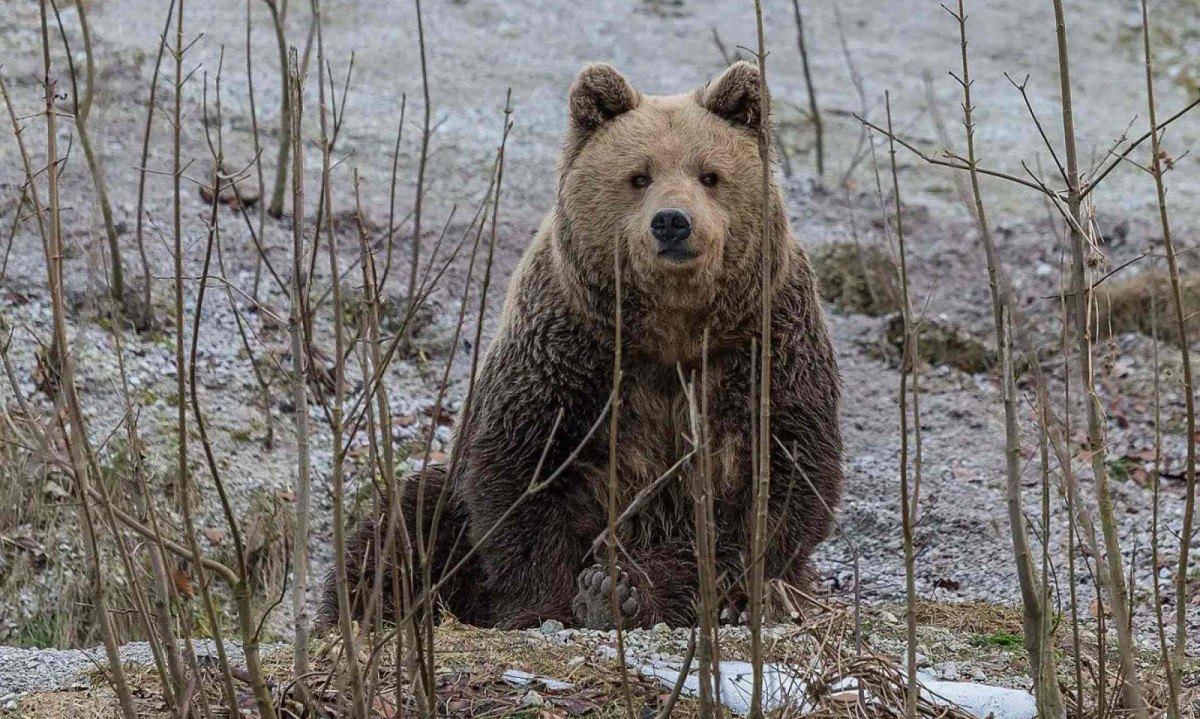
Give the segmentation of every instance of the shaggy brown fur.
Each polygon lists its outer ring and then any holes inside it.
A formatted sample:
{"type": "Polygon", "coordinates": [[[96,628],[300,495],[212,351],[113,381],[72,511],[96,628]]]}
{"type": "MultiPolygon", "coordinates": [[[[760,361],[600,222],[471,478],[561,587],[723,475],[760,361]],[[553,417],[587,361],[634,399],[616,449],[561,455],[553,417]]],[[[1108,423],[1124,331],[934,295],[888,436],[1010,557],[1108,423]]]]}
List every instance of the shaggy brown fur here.
{"type": "MultiPolygon", "coordinates": [[[[448,504],[439,527],[435,566],[444,567],[451,546],[478,543],[525,491],[540,464],[544,480],[582,444],[578,454],[549,487],[522,502],[478,549],[478,563],[465,566],[441,600],[461,618],[501,627],[530,627],[549,619],[601,627],[613,624],[595,574],[592,541],[606,529],[608,420],[601,418],[610,392],[614,352],[614,251],[619,252],[623,285],[623,382],[618,426],[620,506],[626,505],[688,451],[690,434],[683,379],[698,375],[704,329],[709,329],[708,405],[714,473],[718,568],[735,607],[743,600],[735,584],[745,577],[751,522],[751,341],[758,335],[761,279],[761,167],[757,146],[759,83],[756,67],[740,62],[697,92],[670,97],[643,96],[609,65],[584,68],[569,94],[570,127],[559,163],[557,201],[512,278],[498,333],[481,368],[472,413],[457,429],[458,468],[446,487],[448,504]],[[666,257],[651,234],[651,219],[660,208],[682,208],[692,220],[687,257],[666,257]]],[[[841,491],[840,381],[807,256],[790,230],[779,189],[772,185],[770,217],[773,248],[772,473],[766,577],[802,583],[812,549],[829,535],[841,491]]],[[[692,623],[697,580],[690,465],[666,482],[649,503],[621,527],[624,611],[633,625],[692,623]]],[[[368,523],[350,543],[352,597],[368,592],[377,569],[375,523],[368,523]]],[[[326,617],[336,614],[336,596],[329,586],[326,617]]]]}

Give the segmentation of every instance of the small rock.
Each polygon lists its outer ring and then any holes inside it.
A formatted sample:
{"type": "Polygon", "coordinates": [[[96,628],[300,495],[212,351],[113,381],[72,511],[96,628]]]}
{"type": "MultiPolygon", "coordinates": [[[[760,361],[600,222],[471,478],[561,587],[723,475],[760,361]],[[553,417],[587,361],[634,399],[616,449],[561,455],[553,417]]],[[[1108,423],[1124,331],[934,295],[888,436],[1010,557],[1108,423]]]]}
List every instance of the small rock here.
{"type": "Polygon", "coordinates": [[[44,485],[44,491],[46,495],[56,499],[67,499],[71,496],[69,492],[53,480],[48,480],[44,485]]]}
{"type": "Polygon", "coordinates": [[[217,201],[232,208],[250,207],[257,203],[260,198],[258,193],[244,177],[235,176],[228,165],[222,166],[218,172],[214,164],[209,177],[209,184],[200,186],[199,190],[201,199],[207,204],[211,204],[213,200],[213,186],[219,188],[217,195],[217,201]]]}
{"type": "Polygon", "coordinates": [[[938,675],[942,678],[948,681],[956,681],[960,679],[960,672],[955,662],[946,662],[938,667],[938,675]]]}
{"type": "Polygon", "coordinates": [[[564,629],[563,623],[557,620],[550,619],[546,621],[540,626],[539,631],[543,636],[550,636],[556,634],[564,629]]]}

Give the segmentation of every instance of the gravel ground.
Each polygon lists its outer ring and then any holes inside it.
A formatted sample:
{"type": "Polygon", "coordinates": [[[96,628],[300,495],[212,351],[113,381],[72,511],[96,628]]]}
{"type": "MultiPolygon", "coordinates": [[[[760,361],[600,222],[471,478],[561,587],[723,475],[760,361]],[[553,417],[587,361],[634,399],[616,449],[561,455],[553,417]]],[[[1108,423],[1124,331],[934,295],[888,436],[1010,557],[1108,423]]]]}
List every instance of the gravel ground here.
{"type": "MultiPolygon", "coordinates": [[[[566,89],[582,62],[600,59],[615,63],[646,91],[679,91],[701,82],[721,68],[709,29],[717,26],[727,47],[752,44],[749,16],[715,0],[634,0],[597,4],[449,0],[426,6],[435,122],[425,230],[447,223],[455,240],[478,201],[499,133],[505,87],[513,86],[516,125],[509,149],[493,302],[484,333],[491,336],[503,283],[550,200],[566,89]]],[[[1017,601],[1003,501],[1003,435],[993,378],[936,367],[923,379],[923,474],[917,589],[927,599],[1017,601]]],[[[896,369],[876,357],[884,320],[833,311],[830,321],[846,386],[847,494],[838,536],[817,557],[825,588],[848,598],[855,555],[864,567],[861,591],[873,603],[903,596],[897,491],[899,449],[896,369]]],[[[325,38],[337,76],[354,49],[355,74],[338,155],[334,201],[340,218],[351,209],[350,168],[359,167],[371,240],[380,241],[387,224],[389,157],[402,92],[408,99],[398,206],[411,205],[419,134],[419,71],[411,6],[378,0],[326,2],[325,38]]],[[[291,401],[278,381],[270,407],[278,435],[274,449],[263,449],[262,410],[226,295],[210,287],[201,323],[197,372],[217,456],[238,509],[290,496],[294,476],[291,401]]],[[[876,97],[890,87],[898,128],[931,148],[937,135],[922,76],[932,74],[935,100],[953,134],[957,99],[945,72],[955,67],[956,29],[935,3],[901,12],[883,11],[867,0],[838,3],[850,53],[865,81],[869,113],[881,114],[876,97]]],[[[1012,173],[1044,151],[1019,99],[1002,75],[1032,73],[1031,97],[1052,134],[1056,87],[1049,8],[1002,0],[973,10],[972,47],[984,159],[1012,173]]],[[[949,175],[900,157],[915,295],[926,314],[987,339],[990,320],[982,257],[949,175]]],[[[92,19],[102,78],[93,123],[131,266],[136,173],[144,101],[162,9],[155,3],[94,1],[92,19]]],[[[107,461],[117,461],[122,416],[113,341],[93,305],[103,273],[91,185],[76,148],[62,175],[72,342],[93,437],[107,461]]],[[[787,184],[796,229],[810,247],[856,235],[864,242],[883,241],[869,161],[859,166],[847,191],[811,178],[811,141],[796,109],[805,99],[788,4],[767,3],[772,84],[797,173],[787,184]]],[[[1141,109],[1143,81],[1135,49],[1126,41],[1135,4],[1068,2],[1076,64],[1075,88],[1083,157],[1097,161],[1141,109]]],[[[1040,342],[1055,338],[1057,289],[1060,246],[1040,200],[1001,183],[985,185],[999,242],[1040,342]]],[[[401,442],[419,439],[445,360],[456,358],[446,406],[452,413],[461,403],[471,348],[447,342],[467,273],[461,257],[433,297],[433,325],[420,336],[426,354],[393,363],[388,379],[396,415],[415,419],[394,431],[401,442]]],[[[0,315],[16,332],[10,354],[24,393],[45,410],[33,379],[38,342],[47,340],[49,309],[36,229],[26,222],[9,249],[0,315]]],[[[226,46],[223,92],[226,144],[237,165],[253,156],[242,55],[243,11],[236,2],[188,12],[189,35],[204,33],[187,58],[214,78],[218,52],[226,46]]],[[[28,618],[68,596],[81,600],[82,553],[61,516],[57,532],[0,526],[10,540],[32,535],[45,557],[14,592],[0,590],[0,643],[19,634],[28,618]]],[[[1154,436],[1148,393],[1151,349],[1145,337],[1123,336],[1113,342],[1114,361],[1102,363],[1100,380],[1114,457],[1141,457],[1154,436]]],[[[151,470],[167,486],[172,462],[173,337],[168,334],[127,337],[130,384],[143,405],[138,420],[151,470]]],[[[847,72],[832,6],[807,7],[818,87],[826,111],[831,172],[840,175],[858,140],[858,99],[847,72]]],[[[1116,171],[1095,197],[1113,268],[1138,257],[1157,236],[1152,186],[1141,172],[1116,171]]],[[[38,103],[36,12],[30,4],[6,4],[0,8],[0,50],[19,115],[32,115],[38,103]]],[[[0,648],[0,694],[69,685],[77,669],[54,671],[56,658],[80,668],[91,662],[82,652],[37,654],[0,648]]],[[[1124,546],[1133,558],[1139,599],[1150,591],[1150,490],[1135,480],[1114,484],[1124,546]]],[[[317,576],[328,564],[330,438],[319,409],[313,408],[313,556],[317,576]]],[[[1190,268],[1200,218],[1198,156],[1187,155],[1171,176],[1175,229],[1190,268]]],[[[262,8],[255,5],[254,54],[259,121],[269,130],[277,123],[276,55],[262,8]]],[[[168,269],[169,181],[151,176],[147,249],[157,278],[168,269]]],[[[228,279],[249,288],[254,270],[252,248],[238,216],[221,210],[228,279]]],[[[200,117],[201,73],[185,87],[184,153],[198,179],[207,163],[200,117]]],[[[198,274],[208,207],[189,185],[183,207],[189,269],[198,274]]],[[[7,227],[21,180],[13,142],[0,142],[0,225],[7,227]]],[[[1170,560],[1184,502],[1181,481],[1164,480],[1161,539],[1170,560]]],[[[1168,382],[1164,406],[1168,475],[1182,457],[1179,391],[1168,382]]],[[[264,351],[287,363],[287,334],[263,311],[249,315],[264,351]]],[[[287,219],[267,222],[264,242],[274,263],[285,264],[291,233],[287,219]]],[[[1049,546],[1056,570],[1066,571],[1065,525],[1056,499],[1049,546]]],[[[1189,117],[1167,134],[1177,156],[1200,139],[1200,123],[1189,117]]],[[[1038,470],[1033,435],[1026,433],[1027,510],[1036,511],[1038,470]]],[[[200,528],[222,526],[211,491],[198,506],[200,528]]],[[[1186,102],[1184,89],[1163,81],[1158,100],[1168,110],[1186,102]]],[[[151,166],[166,166],[168,138],[160,117],[151,166]]],[[[282,315],[287,299],[267,282],[263,306],[282,315]]],[[[69,518],[71,510],[46,484],[34,494],[69,518]]],[[[276,637],[291,631],[286,601],[270,622],[276,637]]],[[[1200,644],[1199,586],[1191,594],[1192,639],[1200,644]]],[[[343,267],[358,253],[350,225],[343,229],[343,267]]],[[[307,18],[293,11],[289,31],[301,43],[307,18]]],[[[0,557],[0,578],[7,565],[33,565],[19,552],[0,557]]],[[[316,123],[316,88],[309,82],[306,120],[316,123]]],[[[404,224],[397,250],[406,262],[411,226],[404,224]]],[[[166,306],[171,282],[156,280],[156,299],[166,306]]],[[[1084,455],[1075,456],[1087,496],[1091,491],[1084,455]]],[[[200,453],[192,457],[199,482],[209,482],[200,453]]],[[[1159,572],[1174,602],[1170,561],[1159,572]]],[[[37,153],[38,125],[31,120],[26,140],[37,153]]],[[[313,141],[305,159],[310,172],[320,164],[313,141]]],[[[223,542],[206,537],[204,549],[219,554],[223,542]]],[[[1061,361],[1046,368],[1061,387],[1061,361]]],[[[63,122],[60,146],[70,145],[70,124],[63,122]]],[[[449,431],[441,428],[434,448],[441,452],[449,431]]],[[[186,306],[194,307],[196,286],[188,284],[186,306]]],[[[1144,600],[1138,629],[1148,628],[1144,600]]],[[[1091,602],[1086,576],[1081,601],[1091,602]]],[[[1180,28],[1197,19],[1180,14],[1180,28]]],[[[0,402],[13,401],[5,384],[0,402]]]]}
{"type": "MultiPolygon", "coordinates": [[[[0,646],[0,667],[5,668],[0,674],[0,710],[14,709],[19,694],[34,691],[53,691],[90,687],[93,673],[106,671],[107,657],[103,648],[58,650],[52,649],[30,649],[0,646]]],[[[126,665],[153,666],[153,656],[148,643],[134,642],[123,646],[120,653],[126,665]]],[[[214,643],[206,640],[198,640],[193,643],[196,658],[202,664],[218,661],[214,643]]],[[[227,657],[234,666],[240,665],[244,660],[239,644],[226,644],[227,657]]],[[[264,651],[270,652],[271,647],[264,647],[264,651]]]]}

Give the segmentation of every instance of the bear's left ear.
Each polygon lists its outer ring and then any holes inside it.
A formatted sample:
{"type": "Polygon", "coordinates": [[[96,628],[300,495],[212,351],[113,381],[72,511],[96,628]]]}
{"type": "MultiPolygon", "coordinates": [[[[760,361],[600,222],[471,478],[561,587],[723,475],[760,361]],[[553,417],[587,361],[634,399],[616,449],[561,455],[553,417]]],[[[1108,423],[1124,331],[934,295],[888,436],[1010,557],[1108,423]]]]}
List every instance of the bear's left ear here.
{"type": "Polygon", "coordinates": [[[760,91],[760,76],[757,66],[745,61],[740,61],[733,64],[718,77],[699,90],[698,95],[698,102],[704,108],[735,125],[757,130],[761,124],[760,91]]]}
{"type": "Polygon", "coordinates": [[[641,96],[618,70],[608,64],[597,63],[586,66],[580,73],[569,91],[569,114],[572,128],[585,137],[605,123],[637,107],[641,101],[641,96]]]}

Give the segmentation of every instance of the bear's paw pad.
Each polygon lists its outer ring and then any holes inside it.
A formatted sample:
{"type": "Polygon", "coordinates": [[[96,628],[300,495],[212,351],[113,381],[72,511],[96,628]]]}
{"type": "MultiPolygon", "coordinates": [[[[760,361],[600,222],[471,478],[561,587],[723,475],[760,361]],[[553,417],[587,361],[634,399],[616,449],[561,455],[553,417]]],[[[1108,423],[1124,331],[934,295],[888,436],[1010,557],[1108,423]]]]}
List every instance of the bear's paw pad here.
{"type": "MultiPolygon", "coordinates": [[[[596,630],[607,630],[615,628],[615,622],[612,615],[612,603],[613,585],[608,566],[601,564],[596,564],[583,570],[579,575],[577,580],[578,590],[573,601],[573,610],[576,618],[583,627],[596,630]]],[[[636,616],[639,608],[639,597],[637,588],[633,586],[628,575],[619,569],[617,573],[616,595],[620,609],[623,626],[628,626],[630,620],[636,616]]]]}

